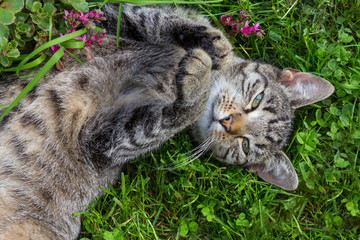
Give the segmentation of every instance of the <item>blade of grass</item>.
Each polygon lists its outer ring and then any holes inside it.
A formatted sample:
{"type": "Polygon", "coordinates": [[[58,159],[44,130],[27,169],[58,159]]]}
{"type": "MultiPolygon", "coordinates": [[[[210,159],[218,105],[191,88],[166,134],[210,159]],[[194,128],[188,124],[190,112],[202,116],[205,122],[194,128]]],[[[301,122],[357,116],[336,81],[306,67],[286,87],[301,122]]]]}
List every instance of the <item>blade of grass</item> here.
{"type": "MultiPolygon", "coordinates": [[[[44,54],[40,54],[42,55],[33,61],[22,66],[20,70],[23,70],[35,67],[39,65],[46,59],[46,55],[44,54]]],[[[14,67],[12,68],[2,69],[1,68],[0,73],[3,72],[8,72],[15,71],[19,68],[18,67],[14,67]]]]}
{"type": "Polygon", "coordinates": [[[34,56],[48,48],[52,46],[60,44],[79,36],[86,33],[88,31],[85,28],[74,32],[55,39],[48,42],[36,49],[24,58],[19,64],[16,71],[17,76],[21,77],[19,78],[24,78],[28,76],[29,76],[29,74],[22,76],[19,75],[20,70],[22,70],[23,65],[30,59],[34,56]]]}
{"type": "Polygon", "coordinates": [[[0,117],[0,120],[17,105],[22,98],[34,87],[37,83],[56,63],[64,54],[64,48],[60,48],[49,60],[43,67],[28,84],[22,91],[8,107],[0,117]]]}
{"type": "Polygon", "coordinates": [[[120,31],[121,19],[122,9],[122,5],[124,4],[120,3],[119,5],[118,20],[117,24],[116,39],[116,43],[117,47],[119,47],[119,43],[120,31]]]}

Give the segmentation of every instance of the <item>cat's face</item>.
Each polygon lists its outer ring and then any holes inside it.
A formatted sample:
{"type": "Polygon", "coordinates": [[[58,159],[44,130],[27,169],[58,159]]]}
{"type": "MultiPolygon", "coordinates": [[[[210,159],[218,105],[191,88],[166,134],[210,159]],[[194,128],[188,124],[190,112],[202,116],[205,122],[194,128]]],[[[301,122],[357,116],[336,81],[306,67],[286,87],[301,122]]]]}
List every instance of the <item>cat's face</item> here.
{"type": "Polygon", "coordinates": [[[203,143],[212,156],[226,163],[246,167],[251,171],[255,172],[266,181],[288,190],[296,189],[298,182],[296,173],[291,163],[282,150],[286,146],[288,138],[291,132],[291,123],[294,113],[294,109],[327,98],[333,91],[333,86],[325,80],[314,75],[290,69],[281,70],[266,64],[245,61],[238,58],[233,61],[230,67],[213,74],[213,85],[206,110],[193,129],[193,133],[199,143],[203,143]]]}

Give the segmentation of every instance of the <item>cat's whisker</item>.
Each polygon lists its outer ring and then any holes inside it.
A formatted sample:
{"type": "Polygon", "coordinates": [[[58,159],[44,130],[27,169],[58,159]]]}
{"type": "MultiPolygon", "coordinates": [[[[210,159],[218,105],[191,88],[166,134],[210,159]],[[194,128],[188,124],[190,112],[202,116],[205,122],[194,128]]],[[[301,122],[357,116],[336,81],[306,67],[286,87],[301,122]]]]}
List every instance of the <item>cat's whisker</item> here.
{"type": "Polygon", "coordinates": [[[204,148],[200,150],[188,157],[182,160],[182,164],[178,165],[174,165],[176,166],[172,169],[179,168],[188,164],[192,162],[197,159],[205,153],[211,144],[212,144],[210,140],[206,145],[204,143],[204,148]]]}
{"type": "MultiPolygon", "coordinates": [[[[189,153],[193,153],[189,156],[188,156],[185,158],[178,161],[167,164],[163,167],[159,168],[156,168],[156,170],[172,170],[186,165],[197,159],[204,154],[207,150],[213,143],[212,139],[213,138],[209,137],[201,144],[194,149],[188,152],[189,153]]],[[[179,155],[181,156],[186,155],[187,153],[183,154],[179,155]]]]}

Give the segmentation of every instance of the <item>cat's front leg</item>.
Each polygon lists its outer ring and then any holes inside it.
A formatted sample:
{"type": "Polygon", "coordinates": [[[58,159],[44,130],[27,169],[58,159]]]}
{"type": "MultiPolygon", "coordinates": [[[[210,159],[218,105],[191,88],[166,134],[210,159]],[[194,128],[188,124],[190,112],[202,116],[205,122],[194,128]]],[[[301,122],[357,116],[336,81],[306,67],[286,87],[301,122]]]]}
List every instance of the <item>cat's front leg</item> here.
{"type": "Polygon", "coordinates": [[[190,51],[187,54],[182,60],[180,64],[179,71],[176,77],[177,93],[177,100],[172,104],[163,109],[163,114],[166,120],[163,125],[169,128],[176,128],[178,127],[183,128],[196,121],[203,111],[207,102],[210,90],[211,74],[212,61],[209,55],[201,49],[197,48],[190,51]]]}
{"type": "MultiPolygon", "coordinates": [[[[176,99],[171,102],[153,102],[145,101],[138,104],[131,104],[124,108],[114,109],[113,112],[105,112],[103,116],[98,116],[96,121],[92,122],[84,129],[84,133],[91,132],[91,135],[83,135],[81,144],[85,150],[84,155],[100,169],[106,169],[112,165],[121,165],[126,162],[136,158],[156,148],[174,135],[195,122],[204,111],[209,94],[211,79],[211,71],[212,61],[209,55],[201,49],[194,49],[188,52],[181,50],[182,57],[178,64],[174,79],[176,99]],[[104,161],[104,159],[110,159],[113,161],[104,161]]],[[[169,71],[169,69],[164,69],[164,71],[169,71]]]]}
{"type": "MultiPolygon", "coordinates": [[[[170,44],[180,46],[188,50],[199,48],[203,49],[212,59],[213,69],[221,69],[227,66],[233,58],[232,46],[221,31],[213,27],[207,19],[199,16],[195,17],[187,17],[183,15],[197,15],[197,12],[187,9],[182,9],[165,7],[139,6],[124,3],[122,11],[121,27],[120,36],[124,38],[142,42],[147,42],[153,44],[168,45],[170,44]]],[[[108,20],[103,25],[110,34],[115,34],[118,12],[118,5],[106,4],[103,9],[108,20]]]]}
{"type": "Polygon", "coordinates": [[[233,58],[232,46],[220,30],[214,28],[209,26],[192,24],[193,25],[187,25],[176,28],[172,30],[174,36],[177,42],[181,44],[185,49],[200,48],[209,54],[212,60],[212,69],[221,69],[225,67],[230,63],[233,58]]]}

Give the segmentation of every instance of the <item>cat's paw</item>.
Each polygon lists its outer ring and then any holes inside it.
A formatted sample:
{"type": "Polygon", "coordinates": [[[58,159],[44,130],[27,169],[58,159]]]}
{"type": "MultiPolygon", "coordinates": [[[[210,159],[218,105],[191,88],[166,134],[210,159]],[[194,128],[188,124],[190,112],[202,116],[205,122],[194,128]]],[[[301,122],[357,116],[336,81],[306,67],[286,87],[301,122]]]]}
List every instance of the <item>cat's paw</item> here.
{"type": "Polygon", "coordinates": [[[180,41],[185,48],[190,48],[199,47],[203,49],[204,51],[208,53],[211,58],[212,62],[212,69],[220,69],[224,68],[229,64],[233,57],[232,46],[226,37],[222,33],[222,32],[216,29],[203,26],[199,26],[187,31],[182,32],[179,36],[180,41]]]}
{"type": "Polygon", "coordinates": [[[187,104],[198,101],[201,99],[207,100],[207,95],[209,92],[211,80],[211,76],[212,60],[208,54],[202,49],[197,48],[188,52],[186,56],[182,60],[179,67],[179,72],[177,76],[177,84],[180,96],[187,104]]]}

